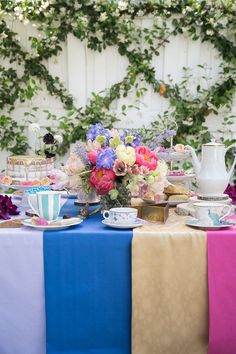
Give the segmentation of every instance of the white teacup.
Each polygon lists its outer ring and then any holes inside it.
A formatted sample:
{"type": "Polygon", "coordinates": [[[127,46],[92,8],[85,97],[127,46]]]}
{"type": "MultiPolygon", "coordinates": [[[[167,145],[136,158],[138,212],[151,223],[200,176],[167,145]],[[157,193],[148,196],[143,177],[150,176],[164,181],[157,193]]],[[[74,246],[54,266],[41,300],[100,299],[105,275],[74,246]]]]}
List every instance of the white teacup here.
{"type": "Polygon", "coordinates": [[[57,219],[59,215],[60,211],[61,203],[60,204],[61,197],[61,193],[56,191],[40,191],[42,192],[37,192],[33,194],[28,194],[28,202],[30,206],[37,215],[49,221],[52,221],[57,219]]]}
{"type": "Polygon", "coordinates": [[[104,219],[105,219],[111,223],[122,224],[134,223],[137,217],[137,209],[133,208],[123,207],[119,207],[121,208],[111,208],[108,212],[107,210],[103,212],[103,215],[104,219]]]}
{"type": "Polygon", "coordinates": [[[192,204],[195,210],[195,216],[199,221],[202,224],[207,226],[218,225],[223,218],[231,213],[231,207],[232,206],[219,203],[211,202],[197,202],[192,204]]]}

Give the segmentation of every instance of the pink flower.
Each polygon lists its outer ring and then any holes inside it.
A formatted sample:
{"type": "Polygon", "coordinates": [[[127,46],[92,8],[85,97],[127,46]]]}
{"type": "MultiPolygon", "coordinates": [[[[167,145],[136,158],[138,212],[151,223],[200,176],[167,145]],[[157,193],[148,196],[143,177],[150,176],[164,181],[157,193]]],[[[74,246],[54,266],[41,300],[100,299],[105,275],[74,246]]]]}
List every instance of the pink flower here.
{"type": "Polygon", "coordinates": [[[75,192],[78,191],[81,185],[81,179],[79,175],[77,174],[73,176],[69,176],[68,188],[73,191],[75,192]]]}
{"type": "Polygon", "coordinates": [[[148,168],[150,169],[148,170],[155,170],[157,166],[157,157],[154,151],[152,151],[146,147],[142,146],[140,146],[135,148],[136,156],[136,164],[138,164],[140,166],[144,166],[148,168]]]}
{"type": "Polygon", "coordinates": [[[165,152],[166,149],[164,148],[166,147],[158,146],[157,149],[158,152],[165,152]]]}
{"type": "Polygon", "coordinates": [[[145,166],[139,166],[136,164],[132,166],[132,174],[138,175],[142,175],[146,174],[150,172],[149,168],[145,166]]]}
{"type": "Polygon", "coordinates": [[[92,187],[94,187],[99,195],[103,195],[107,193],[112,189],[114,188],[114,182],[116,177],[114,172],[113,170],[103,169],[98,169],[94,167],[93,170],[90,175],[90,183],[92,187]]]}
{"type": "Polygon", "coordinates": [[[136,164],[135,163],[132,167],[132,173],[136,175],[140,175],[140,167],[136,164]]]}
{"type": "Polygon", "coordinates": [[[124,162],[117,159],[116,159],[113,166],[113,171],[115,172],[116,176],[123,176],[127,174],[127,166],[124,162]]]}
{"type": "Polygon", "coordinates": [[[140,166],[140,173],[144,175],[149,173],[150,171],[148,167],[144,166],[140,166]]]}
{"type": "Polygon", "coordinates": [[[148,184],[144,181],[140,181],[139,185],[140,191],[140,196],[143,197],[144,197],[148,190],[148,184]]]}
{"type": "Polygon", "coordinates": [[[98,154],[98,150],[92,150],[87,153],[88,160],[89,160],[91,164],[96,165],[97,156],[98,154]]]}
{"type": "Polygon", "coordinates": [[[74,175],[80,172],[84,169],[84,164],[78,156],[74,153],[72,153],[67,161],[65,165],[65,170],[68,176],[74,175]]]}
{"type": "Polygon", "coordinates": [[[58,169],[53,169],[55,170],[50,171],[49,178],[50,178],[53,185],[52,184],[52,189],[59,190],[61,190],[65,188],[68,183],[68,176],[62,171],[58,169]]]}

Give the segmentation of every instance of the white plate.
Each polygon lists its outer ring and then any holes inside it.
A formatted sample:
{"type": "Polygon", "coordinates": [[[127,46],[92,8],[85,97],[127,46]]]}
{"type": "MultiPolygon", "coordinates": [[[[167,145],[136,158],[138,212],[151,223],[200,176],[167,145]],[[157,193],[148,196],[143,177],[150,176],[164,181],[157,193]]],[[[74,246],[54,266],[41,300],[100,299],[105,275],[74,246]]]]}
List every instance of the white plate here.
{"type": "Polygon", "coordinates": [[[227,228],[232,227],[232,224],[227,222],[222,222],[222,224],[218,225],[211,225],[207,226],[203,224],[201,224],[198,220],[194,218],[195,219],[190,219],[185,222],[185,225],[196,228],[204,230],[216,230],[223,229],[227,228]]]}
{"type": "Polygon", "coordinates": [[[121,229],[125,229],[136,228],[141,226],[147,223],[146,221],[141,219],[137,218],[135,222],[131,222],[128,224],[122,224],[110,223],[110,222],[106,220],[102,220],[102,222],[103,224],[112,228],[121,229]]]}
{"type": "Polygon", "coordinates": [[[191,157],[191,152],[187,150],[186,150],[183,152],[170,151],[166,150],[168,151],[159,152],[157,153],[160,158],[168,161],[178,160],[182,160],[187,159],[191,157]]]}
{"type": "Polygon", "coordinates": [[[201,203],[212,202],[216,203],[227,204],[231,205],[232,201],[232,199],[228,197],[227,199],[221,200],[215,200],[209,199],[211,200],[206,200],[198,199],[197,195],[189,198],[189,202],[195,203],[196,202],[201,203]]]}
{"type": "Polygon", "coordinates": [[[187,175],[177,176],[172,176],[168,175],[167,178],[169,182],[172,182],[185,181],[194,179],[196,176],[195,174],[185,174],[187,175]]]}
{"type": "MultiPolygon", "coordinates": [[[[52,230],[50,231],[57,230],[63,230],[68,228],[72,226],[78,225],[83,222],[83,220],[79,218],[71,218],[71,223],[70,224],[62,225],[58,225],[54,223],[52,223],[48,225],[35,225],[31,223],[31,219],[27,219],[21,222],[25,226],[34,228],[40,230],[52,230]]],[[[59,218],[59,220],[64,220],[61,218],[59,218]]],[[[63,219],[69,221],[70,219],[63,219]]]]}

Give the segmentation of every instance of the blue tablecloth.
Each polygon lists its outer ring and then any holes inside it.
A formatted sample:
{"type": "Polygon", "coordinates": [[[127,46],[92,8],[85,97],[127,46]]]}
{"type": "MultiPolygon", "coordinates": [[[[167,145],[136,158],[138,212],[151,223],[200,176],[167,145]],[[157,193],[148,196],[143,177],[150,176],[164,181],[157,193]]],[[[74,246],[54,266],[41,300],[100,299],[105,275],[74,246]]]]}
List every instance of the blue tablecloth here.
{"type": "MultiPolygon", "coordinates": [[[[131,249],[132,231],[115,230],[104,226],[101,222],[101,215],[95,215],[84,221],[81,225],[63,231],[51,232],[44,232],[44,258],[45,280],[46,322],[46,332],[47,354],[80,354],[84,353],[93,354],[130,354],[131,350],[131,249]]],[[[79,211],[73,204],[73,200],[69,199],[63,208],[61,213],[75,214],[79,211]]]]}

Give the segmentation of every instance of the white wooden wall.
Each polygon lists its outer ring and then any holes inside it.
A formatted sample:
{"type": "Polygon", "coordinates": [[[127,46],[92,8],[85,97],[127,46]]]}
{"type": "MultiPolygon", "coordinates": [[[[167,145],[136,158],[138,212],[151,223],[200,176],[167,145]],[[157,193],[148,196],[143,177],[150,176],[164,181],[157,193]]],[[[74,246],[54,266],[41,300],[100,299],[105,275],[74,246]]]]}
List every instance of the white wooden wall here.
{"type": "MultiPolygon", "coordinates": [[[[66,43],[61,45],[63,49],[59,57],[48,60],[45,64],[52,75],[59,76],[61,80],[75,98],[75,102],[79,106],[85,105],[93,91],[97,93],[122,79],[125,76],[128,63],[127,59],[119,54],[116,47],[109,47],[101,53],[94,52],[86,48],[86,43],[82,43],[70,34],[66,43]]],[[[208,83],[209,85],[217,81],[220,60],[218,54],[209,44],[198,41],[193,42],[184,36],[170,38],[170,42],[165,48],[161,50],[160,56],[153,58],[153,64],[156,69],[157,77],[167,81],[169,73],[176,83],[180,82],[183,74],[182,67],[190,67],[197,83],[199,76],[202,71],[196,66],[199,64],[206,64],[213,69],[208,71],[212,79],[208,83]]],[[[121,116],[121,120],[116,126],[129,128],[136,127],[140,127],[144,124],[148,126],[152,120],[156,118],[157,114],[168,108],[168,100],[154,93],[151,87],[147,87],[147,92],[140,103],[138,103],[140,110],[130,109],[126,118],[121,116]]],[[[38,106],[42,109],[47,109],[55,113],[60,117],[64,112],[61,102],[57,99],[48,95],[46,90],[43,86],[41,92],[32,101],[23,103],[18,103],[16,110],[11,114],[20,122],[24,121],[24,111],[30,111],[34,106],[38,106]]],[[[19,38],[23,47],[30,50],[30,44],[28,37],[33,35],[37,35],[36,29],[30,24],[24,25],[16,21],[9,20],[9,25],[15,32],[19,33],[19,38]]],[[[221,126],[222,117],[224,117],[225,113],[222,109],[222,114],[218,117],[210,116],[207,120],[207,124],[210,130],[217,135],[217,131],[221,126]]],[[[113,103],[111,109],[120,112],[122,104],[130,104],[134,103],[134,96],[131,94],[127,99],[123,99],[113,103]]],[[[44,115],[40,110],[37,114],[38,120],[43,127],[49,123],[44,119],[44,115]]],[[[139,21],[143,27],[150,26],[152,20],[147,18],[139,21]]],[[[4,164],[6,153],[1,152],[0,162],[4,164]]],[[[233,112],[236,113],[236,103],[233,108],[233,112]]],[[[233,127],[233,131],[236,131],[236,123],[233,127]]],[[[8,64],[6,59],[3,64],[8,64]]],[[[22,68],[17,68],[21,72],[22,68]]]]}

